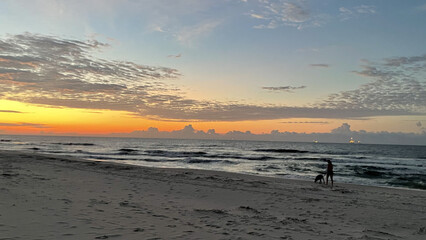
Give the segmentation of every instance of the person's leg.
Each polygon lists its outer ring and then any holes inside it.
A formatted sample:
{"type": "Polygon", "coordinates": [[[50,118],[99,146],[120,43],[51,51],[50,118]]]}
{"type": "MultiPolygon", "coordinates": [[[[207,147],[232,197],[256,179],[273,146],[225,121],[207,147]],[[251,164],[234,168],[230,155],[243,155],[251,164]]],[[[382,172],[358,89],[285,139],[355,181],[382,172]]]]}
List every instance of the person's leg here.
{"type": "Polygon", "coordinates": [[[334,183],[333,178],[333,174],[330,174],[331,184],[332,188],[334,183]]]}
{"type": "Polygon", "coordinates": [[[327,172],[326,177],[326,185],[328,185],[328,181],[329,175],[327,172]]]}

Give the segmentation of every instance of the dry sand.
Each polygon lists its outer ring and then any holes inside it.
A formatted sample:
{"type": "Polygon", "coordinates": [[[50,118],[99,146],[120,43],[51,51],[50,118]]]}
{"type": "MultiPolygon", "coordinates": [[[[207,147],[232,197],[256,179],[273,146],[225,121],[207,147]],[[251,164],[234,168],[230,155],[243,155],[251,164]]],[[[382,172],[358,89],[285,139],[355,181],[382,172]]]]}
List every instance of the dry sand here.
{"type": "Polygon", "coordinates": [[[311,182],[268,178],[220,172],[182,169],[163,169],[129,166],[104,162],[97,162],[29,153],[0,151],[0,239],[188,239],[371,239],[426,239],[426,191],[407,190],[350,185],[336,183],[334,189],[311,182]]]}

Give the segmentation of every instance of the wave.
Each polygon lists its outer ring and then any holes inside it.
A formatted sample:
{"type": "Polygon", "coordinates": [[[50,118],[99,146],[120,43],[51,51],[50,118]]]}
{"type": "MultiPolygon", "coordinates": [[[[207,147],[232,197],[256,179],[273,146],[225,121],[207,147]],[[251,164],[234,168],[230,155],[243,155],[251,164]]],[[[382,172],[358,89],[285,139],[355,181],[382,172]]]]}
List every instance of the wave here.
{"type": "Polygon", "coordinates": [[[223,159],[243,159],[244,157],[240,154],[236,155],[238,154],[232,155],[234,154],[223,153],[225,154],[210,154],[203,156],[208,158],[223,159]]]}
{"type": "Polygon", "coordinates": [[[12,140],[6,139],[0,139],[0,142],[12,142],[12,140]]]}
{"type": "Polygon", "coordinates": [[[62,143],[58,142],[60,143],[51,143],[57,145],[73,146],[95,146],[95,144],[91,143],[62,143]]]}
{"type": "Polygon", "coordinates": [[[203,163],[202,164],[212,163],[221,162],[223,161],[220,160],[214,160],[198,159],[189,159],[185,161],[188,163],[193,164],[203,163]]]}
{"type": "Polygon", "coordinates": [[[406,175],[395,178],[391,181],[388,183],[394,186],[404,187],[421,189],[426,190],[426,175],[422,174],[413,174],[409,175],[406,175]]]}
{"type": "Polygon", "coordinates": [[[386,178],[384,179],[391,178],[398,175],[394,173],[392,169],[385,168],[376,166],[369,166],[364,165],[360,166],[349,166],[349,169],[353,170],[356,176],[364,178],[386,178]]]}
{"type": "Polygon", "coordinates": [[[232,160],[238,159],[243,160],[260,161],[264,161],[272,159],[276,159],[277,158],[266,156],[247,156],[236,154],[209,154],[203,151],[176,151],[154,150],[145,150],[144,153],[152,157],[178,158],[188,158],[192,159],[187,163],[200,163],[203,161],[202,163],[214,162],[220,162],[227,163],[225,162],[234,163],[232,160]],[[204,158],[203,160],[194,160],[199,157],[204,158]],[[226,159],[225,161],[222,159],[226,159]]]}
{"type": "Polygon", "coordinates": [[[282,153],[308,153],[310,152],[305,150],[289,149],[256,149],[253,151],[260,152],[265,152],[282,153]]]}
{"type": "Polygon", "coordinates": [[[323,161],[332,160],[332,158],[325,158],[309,157],[295,157],[297,158],[293,158],[293,160],[301,160],[316,161],[323,161]]]}
{"type": "Polygon", "coordinates": [[[336,155],[348,155],[352,154],[351,152],[347,151],[325,151],[320,153],[323,153],[321,154],[336,155]]]}
{"type": "Polygon", "coordinates": [[[199,146],[201,147],[209,148],[213,148],[222,147],[219,145],[215,144],[211,144],[203,145],[203,144],[199,146]]]}
{"type": "Polygon", "coordinates": [[[89,156],[86,158],[91,159],[106,160],[137,160],[135,159],[122,159],[114,157],[100,156],[91,156],[93,155],[89,156]]]}
{"type": "Polygon", "coordinates": [[[242,157],[241,159],[256,161],[264,161],[273,159],[277,159],[276,158],[267,156],[255,156],[253,157],[242,157]]]}
{"type": "Polygon", "coordinates": [[[152,162],[176,162],[179,160],[169,159],[138,159],[139,161],[152,162]]]}
{"type": "Polygon", "coordinates": [[[188,151],[183,151],[185,152],[177,152],[179,153],[186,156],[188,155],[190,156],[195,155],[199,156],[197,155],[205,155],[208,153],[201,151],[192,152],[188,151]]]}
{"type": "Polygon", "coordinates": [[[202,157],[216,159],[234,159],[245,160],[260,161],[264,161],[268,160],[277,159],[277,158],[269,156],[246,156],[239,154],[207,154],[202,157]]]}
{"type": "Polygon", "coordinates": [[[163,154],[167,151],[159,150],[145,150],[145,153],[156,156],[161,155],[165,155],[163,154]]]}
{"type": "Polygon", "coordinates": [[[68,154],[73,153],[68,151],[52,150],[44,150],[43,153],[54,154],[62,154],[60,155],[64,154],[68,154]]]}
{"type": "Polygon", "coordinates": [[[260,166],[255,168],[256,171],[263,172],[269,172],[279,170],[281,170],[281,168],[275,165],[263,165],[265,166],[260,166]]]}
{"type": "Polygon", "coordinates": [[[72,152],[64,151],[64,153],[75,153],[88,155],[95,156],[95,155],[97,156],[114,155],[118,155],[114,153],[102,152],[98,152],[86,151],[79,149],[72,152]]]}
{"type": "Polygon", "coordinates": [[[316,172],[314,171],[313,170],[313,169],[302,166],[296,165],[289,165],[291,166],[286,166],[287,169],[293,172],[301,173],[312,172],[316,172]]]}
{"type": "Polygon", "coordinates": [[[135,149],[127,148],[123,148],[118,150],[118,155],[138,155],[138,153],[139,151],[135,149]]]}
{"type": "Polygon", "coordinates": [[[178,151],[174,151],[156,150],[145,150],[144,152],[149,155],[152,156],[171,157],[196,157],[203,156],[207,155],[207,153],[203,151],[181,151],[183,152],[178,151]]]}

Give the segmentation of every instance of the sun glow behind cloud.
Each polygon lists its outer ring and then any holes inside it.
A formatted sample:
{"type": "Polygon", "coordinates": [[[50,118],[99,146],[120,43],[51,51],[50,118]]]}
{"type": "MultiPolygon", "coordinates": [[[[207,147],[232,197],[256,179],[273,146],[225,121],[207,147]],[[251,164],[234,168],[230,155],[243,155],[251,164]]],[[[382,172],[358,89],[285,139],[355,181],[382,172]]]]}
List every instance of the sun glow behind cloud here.
{"type": "MultiPolygon", "coordinates": [[[[171,131],[183,128],[189,122],[175,121],[157,121],[143,118],[133,115],[129,112],[105,110],[98,110],[82,109],[62,107],[51,107],[43,105],[37,105],[6,100],[0,100],[0,129],[3,133],[14,134],[64,134],[68,135],[79,134],[93,135],[115,133],[128,133],[137,130],[147,129],[152,126],[158,127],[161,131],[171,131]]],[[[196,122],[192,124],[198,129],[206,131],[214,126],[215,130],[219,133],[224,133],[235,130],[240,131],[247,131],[249,128],[252,133],[258,133],[268,132],[273,129],[281,128],[285,125],[286,128],[293,131],[307,131],[306,125],[297,124],[282,124],[273,120],[258,121],[255,125],[252,121],[230,122],[196,122]]],[[[314,128],[318,132],[325,132],[329,130],[330,126],[322,129],[314,128]]]]}
{"type": "Polygon", "coordinates": [[[4,100],[0,100],[0,109],[12,109],[16,112],[0,111],[0,129],[7,133],[18,133],[22,134],[27,133],[36,134],[45,133],[43,134],[55,133],[59,134],[63,133],[70,134],[76,133],[83,134],[104,134],[112,132],[128,132],[148,125],[149,121],[132,117],[128,112],[103,110],[75,109],[76,108],[53,107],[23,103],[15,101],[4,100]]]}

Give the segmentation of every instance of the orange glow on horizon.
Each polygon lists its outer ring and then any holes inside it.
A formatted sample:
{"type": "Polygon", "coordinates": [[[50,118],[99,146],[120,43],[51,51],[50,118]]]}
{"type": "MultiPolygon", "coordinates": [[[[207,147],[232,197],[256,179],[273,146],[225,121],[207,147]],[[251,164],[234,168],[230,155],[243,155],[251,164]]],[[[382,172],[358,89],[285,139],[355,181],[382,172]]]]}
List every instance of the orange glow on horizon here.
{"type": "MultiPolygon", "coordinates": [[[[0,134],[30,134],[53,135],[105,135],[114,133],[126,134],[135,131],[145,131],[152,126],[163,132],[169,132],[183,129],[186,126],[191,124],[195,130],[200,131],[201,130],[206,132],[210,129],[214,129],[216,133],[224,134],[230,131],[239,131],[244,132],[249,131],[254,134],[269,134],[273,130],[278,130],[279,132],[316,133],[326,133],[340,126],[344,122],[349,122],[350,125],[357,125],[350,130],[357,131],[363,129],[370,131],[378,131],[372,123],[364,120],[355,120],[349,121],[345,120],[315,119],[292,119],[270,120],[227,122],[196,122],[165,121],[149,119],[137,116],[132,113],[120,111],[84,109],[62,108],[56,108],[13,101],[5,100],[0,100],[0,134]]],[[[385,127],[392,126],[395,119],[384,117],[373,122],[377,124],[380,120],[380,124],[385,127]]],[[[407,127],[407,133],[411,130],[407,127]]]]}
{"type": "MultiPolygon", "coordinates": [[[[159,131],[171,131],[180,130],[190,123],[197,130],[207,131],[214,128],[217,133],[223,134],[232,131],[249,131],[256,134],[269,133],[273,130],[299,132],[329,131],[330,126],[326,124],[321,125],[315,124],[315,128],[310,124],[290,124],[277,120],[248,121],[228,122],[191,122],[165,121],[145,119],[141,117],[134,116],[131,112],[83,109],[63,108],[56,108],[37,105],[6,100],[0,100],[0,116],[0,130],[3,133],[18,134],[64,134],[68,133],[86,135],[95,134],[128,133],[135,131],[147,130],[151,126],[159,129],[159,131]]],[[[298,121],[307,121],[305,118],[298,121]]]]}

